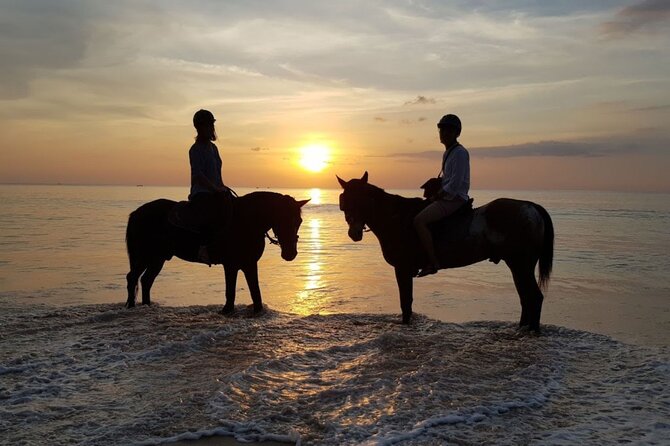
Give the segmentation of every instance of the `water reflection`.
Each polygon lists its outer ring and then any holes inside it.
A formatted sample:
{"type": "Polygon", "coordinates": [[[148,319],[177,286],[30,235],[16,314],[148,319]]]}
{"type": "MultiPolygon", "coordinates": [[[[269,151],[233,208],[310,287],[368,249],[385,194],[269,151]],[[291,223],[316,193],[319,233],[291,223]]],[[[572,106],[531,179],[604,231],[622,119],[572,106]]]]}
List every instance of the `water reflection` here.
{"type": "Polygon", "coordinates": [[[309,190],[310,199],[310,203],[313,204],[317,205],[322,204],[322,193],[321,189],[317,188],[313,188],[309,190]]]}
{"type": "Polygon", "coordinates": [[[313,247],[316,247],[318,252],[320,252],[321,248],[320,228],[321,224],[321,218],[313,218],[309,220],[308,225],[310,229],[310,237],[313,247]]]}
{"type": "MultiPolygon", "coordinates": [[[[298,291],[297,297],[293,311],[303,315],[318,313],[323,306],[323,294],[319,291],[324,288],[323,278],[323,265],[321,257],[322,247],[322,240],[320,234],[320,230],[322,222],[320,218],[311,218],[306,225],[309,229],[309,236],[305,238],[306,245],[303,249],[303,254],[306,258],[304,265],[304,282],[303,289],[298,291]]],[[[320,189],[311,189],[310,194],[314,203],[319,205],[320,199],[320,189]]]]}

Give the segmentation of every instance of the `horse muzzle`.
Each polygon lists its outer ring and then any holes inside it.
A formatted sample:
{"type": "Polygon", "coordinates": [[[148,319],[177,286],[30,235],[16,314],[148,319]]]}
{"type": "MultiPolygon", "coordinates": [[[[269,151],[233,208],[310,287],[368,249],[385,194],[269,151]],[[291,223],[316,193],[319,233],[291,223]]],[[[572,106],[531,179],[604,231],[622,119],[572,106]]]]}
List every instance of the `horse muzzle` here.
{"type": "Polygon", "coordinates": [[[355,242],[361,241],[363,237],[363,233],[364,225],[360,224],[350,224],[349,227],[348,234],[351,239],[355,242]]]}
{"type": "Polygon", "coordinates": [[[291,261],[295,259],[297,255],[297,249],[282,249],[281,252],[281,258],[287,261],[291,261]]]}

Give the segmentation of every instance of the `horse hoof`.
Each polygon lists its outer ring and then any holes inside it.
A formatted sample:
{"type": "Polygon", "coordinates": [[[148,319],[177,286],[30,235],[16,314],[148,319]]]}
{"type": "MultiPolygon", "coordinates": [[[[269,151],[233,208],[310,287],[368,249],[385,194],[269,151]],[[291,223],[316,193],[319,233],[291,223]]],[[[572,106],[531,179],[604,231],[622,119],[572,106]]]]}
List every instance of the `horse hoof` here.
{"type": "Polygon", "coordinates": [[[541,332],[539,328],[531,328],[530,325],[521,325],[517,328],[517,332],[523,335],[526,335],[537,336],[541,335],[541,332]]]}
{"type": "Polygon", "coordinates": [[[229,305],[231,306],[225,305],[219,313],[223,315],[231,315],[235,310],[234,305],[229,305]]]}
{"type": "Polygon", "coordinates": [[[248,307],[253,311],[254,316],[255,315],[257,315],[263,312],[264,308],[262,304],[253,304],[248,307]]]}
{"type": "Polygon", "coordinates": [[[133,308],[135,307],[135,303],[133,302],[128,302],[125,304],[125,308],[133,308]]]}
{"type": "Polygon", "coordinates": [[[403,315],[402,319],[402,323],[405,325],[409,325],[411,320],[411,315],[403,315]]]}

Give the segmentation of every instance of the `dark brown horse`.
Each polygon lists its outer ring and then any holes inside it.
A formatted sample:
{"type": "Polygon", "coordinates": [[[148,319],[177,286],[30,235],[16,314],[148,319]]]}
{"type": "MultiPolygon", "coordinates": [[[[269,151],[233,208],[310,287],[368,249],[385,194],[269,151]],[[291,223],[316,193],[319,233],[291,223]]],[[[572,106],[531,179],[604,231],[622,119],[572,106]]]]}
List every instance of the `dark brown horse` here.
{"type": "MultiPolygon", "coordinates": [[[[235,293],[238,271],[242,270],[246,278],[253,303],[254,312],[260,312],[263,308],[258,278],[257,263],[264,251],[266,232],[272,229],[280,245],[282,258],[290,262],[297,256],[298,231],[301,224],[301,207],[310,200],[297,201],[289,196],[271,192],[254,192],[232,200],[232,214],[230,226],[210,249],[211,263],[223,264],[226,284],[226,303],[221,313],[227,314],[234,311],[235,293]]],[[[155,279],[160,272],[165,262],[175,256],[190,262],[198,262],[198,249],[202,241],[202,236],[191,231],[175,226],[168,221],[168,216],[178,202],[165,199],[160,199],[144,204],[130,214],[126,234],[126,241],[131,271],[127,275],[127,307],[134,307],[138,282],[141,276],[142,294],[142,304],[151,305],[150,290],[155,279]]]]}
{"type": "MultiPolygon", "coordinates": [[[[433,230],[436,252],[442,268],[454,268],[468,265],[488,259],[496,263],[503,259],[511,270],[522,308],[519,326],[539,331],[543,295],[541,289],[546,287],[550,277],[553,259],[554,230],[550,216],[544,208],[532,202],[501,198],[475,209],[465,209],[441,222],[433,230]],[[535,266],[539,261],[539,284],[535,277],[535,266]]],[[[426,258],[413,227],[413,217],[430,202],[417,198],[407,198],[387,193],[382,189],[368,183],[368,172],[362,178],[345,181],[337,177],[344,191],[340,196],[340,207],[349,226],[348,234],[353,241],[361,241],[366,224],[379,239],[385,261],[393,266],[399,290],[403,323],[409,323],[412,312],[413,290],[413,278],[420,267],[425,266],[426,258]]]]}

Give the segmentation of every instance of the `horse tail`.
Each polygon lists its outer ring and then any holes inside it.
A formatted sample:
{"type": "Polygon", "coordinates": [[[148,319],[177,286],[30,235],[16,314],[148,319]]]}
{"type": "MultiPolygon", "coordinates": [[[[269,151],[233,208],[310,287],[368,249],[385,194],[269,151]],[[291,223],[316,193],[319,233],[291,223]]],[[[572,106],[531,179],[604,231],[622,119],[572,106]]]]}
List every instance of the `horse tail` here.
{"type": "Polygon", "coordinates": [[[547,211],[540,205],[533,203],[534,206],[543,218],[544,226],[544,233],[542,245],[540,252],[539,263],[539,287],[545,290],[548,285],[553,265],[554,241],[554,229],[551,217],[547,211]]]}

